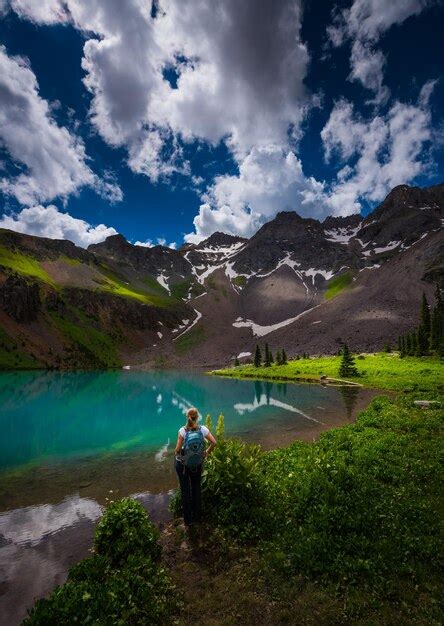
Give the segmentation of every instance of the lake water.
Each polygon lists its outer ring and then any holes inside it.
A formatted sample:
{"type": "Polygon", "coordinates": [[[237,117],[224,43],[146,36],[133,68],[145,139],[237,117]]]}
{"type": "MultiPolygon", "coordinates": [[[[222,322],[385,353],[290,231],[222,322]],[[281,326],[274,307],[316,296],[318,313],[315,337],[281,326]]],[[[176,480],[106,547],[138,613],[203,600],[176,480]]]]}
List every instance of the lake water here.
{"type": "Polygon", "coordinates": [[[167,506],[171,491],[176,485],[172,454],[176,441],[178,428],[184,423],[184,411],[195,405],[203,415],[210,413],[215,424],[219,412],[224,414],[227,434],[260,444],[267,449],[287,444],[296,439],[311,441],[326,429],[352,421],[378,391],[303,384],[277,383],[219,378],[196,372],[180,371],[110,371],[106,372],[0,372],[0,623],[10,626],[20,622],[35,597],[40,597],[62,582],[70,565],[88,554],[94,525],[100,516],[105,500],[134,494],[160,524],[168,518],[167,506]]]}

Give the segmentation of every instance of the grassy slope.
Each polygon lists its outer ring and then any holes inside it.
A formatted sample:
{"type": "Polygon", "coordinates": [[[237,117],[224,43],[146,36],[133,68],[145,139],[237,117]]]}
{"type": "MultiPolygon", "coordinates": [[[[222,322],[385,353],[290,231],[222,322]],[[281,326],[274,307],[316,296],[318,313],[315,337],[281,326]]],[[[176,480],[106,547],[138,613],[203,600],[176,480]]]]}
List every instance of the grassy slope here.
{"type": "MultiPolygon", "coordinates": [[[[349,379],[365,386],[391,390],[421,390],[434,389],[443,383],[444,366],[438,359],[430,357],[409,357],[402,359],[395,353],[379,353],[372,355],[365,355],[364,359],[355,359],[360,374],[359,378],[349,379]]],[[[319,380],[320,376],[338,377],[339,364],[341,357],[337,356],[329,357],[324,357],[304,359],[289,361],[287,365],[256,368],[252,365],[216,370],[214,374],[240,378],[267,378],[288,380],[309,379],[319,380]]]]}
{"type": "Polygon", "coordinates": [[[12,338],[0,327],[0,370],[23,369],[34,369],[40,367],[40,364],[30,355],[21,350],[17,341],[12,338]]]}
{"type": "MultiPolygon", "coordinates": [[[[86,319],[80,310],[70,307],[71,311],[66,314],[51,314],[43,316],[46,322],[63,340],[71,349],[70,365],[76,367],[117,367],[121,364],[118,352],[119,338],[94,326],[92,320],[86,319]]],[[[97,279],[97,287],[91,291],[100,291],[129,300],[134,300],[142,304],[164,309],[177,306],[180,293],[171,295],[152,277],[146,277],[142,282],[142,286],[130,284],[122,277],[103,263],[97,267],[101,275],[97,279]]],[[[58,291],[60,297],[63,297],[63,292],[41,263],[30,254],[0,246],[0,266],[6,274],[13,272],[24,277],[38,282],[58,291]]],[[[0,369],[32,368],[39,366],[33,357],[20,350],[15,340],[8,337],[0,328],[0,369]]],[[[178,342],[178,352],[185,352],[190,346],[199,341],[199,337],[193,335],[178,342]]],[[[61,254],[57,261],[72,266],[82,266],[82,261],[61,254]]],[[[187,293],[191,283],[186,282],[187,293]]],[[[61,363],[60,358],[55,365],[61,363]]]]}
{"type": "Polygon", "coordinates": [[[353,279],[353,276],[351,272],[347,272],[339,276],[330,280],[325,294],[326,299],[331,299],[337,295],[352,283],[353,279]]]}
{"type": "MultiPolygon", "coordinates": [[[[99,268],[104,278],[98,284],[98,289],[118,296],[137,300],[145,304],[161,307],[170,306],[171,300],[159,284],[157,288],[153,289],[154,281],[149,281],[148,287],[147,291],[140,290],[128,284],[114,273],[103,266],[99,268]]],[[[39,280],[56,288],[56,283],[44,269],[39,261],[30,255],[0,246],[0,265],[23,276],[39,280]]],[[[61,255],[58,260],[73,266],[77,266],[82,264],[80,260],[61,255]]]]}
{"type": "Polygon", "coordinates": [[[39,261],[28,255],[0,246],[0,265],[26,277],[32,277],[54,286],[54,282],[47,272],[42,267],[39,261]]]}
{"type": "Polygon", "coordinates": [[[205,328],[200,322],[199,324],[193,328],[188,332],[185,333],[174,342],[175,347],[177,352],[182,355],[192,348],[200,344],[205,338],[206,333],[205,328]]]}
{"type": "Polygon", "coordinates": [[[118,354],[118,342],[106,334],[92,327],[91,322],[79,311],[77,311],[77,322],[53,313],[50,316],[55,326],[60,333],[74,348],[79,353],[82,358],[86,358],[88,363],[94,366],[101,367],[118,367],[122,364],[118,354]]]}

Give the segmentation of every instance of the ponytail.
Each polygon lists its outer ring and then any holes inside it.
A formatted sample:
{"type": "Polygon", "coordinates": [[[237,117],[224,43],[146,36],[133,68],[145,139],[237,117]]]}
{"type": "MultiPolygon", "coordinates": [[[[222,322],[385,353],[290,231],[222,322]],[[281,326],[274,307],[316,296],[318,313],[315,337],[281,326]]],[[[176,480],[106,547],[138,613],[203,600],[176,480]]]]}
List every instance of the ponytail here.
{"type": "Polygon", "coordinates": [[[189,408],[187,412],[187,422],[185,428],[188,430],[196,430],[197,426],[198,418],[199,417],[197,409],[193,408],[189,408]]]}

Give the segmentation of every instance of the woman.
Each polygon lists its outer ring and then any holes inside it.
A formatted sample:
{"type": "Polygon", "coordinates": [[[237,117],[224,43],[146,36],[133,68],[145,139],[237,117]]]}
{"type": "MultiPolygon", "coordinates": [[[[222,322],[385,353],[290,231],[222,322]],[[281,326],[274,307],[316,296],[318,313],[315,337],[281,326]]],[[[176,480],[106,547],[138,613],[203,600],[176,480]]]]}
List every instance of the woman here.
{"type": "Polygon", "coordinates": [[[178,475],[181,491],[182,506],[185,526],[190,526],[201,521],[201,484],[202,464],[204,460],[212,451],[216,445],[216,440],[207,427],[198,425],[199,414],[196,408],[190,408],[187,412],[187,424],[179,429],[177,442],[175,450],[175,467],[178,475]],[[205,439],[209,441],[209,445],[205,450],[205,439]]]}

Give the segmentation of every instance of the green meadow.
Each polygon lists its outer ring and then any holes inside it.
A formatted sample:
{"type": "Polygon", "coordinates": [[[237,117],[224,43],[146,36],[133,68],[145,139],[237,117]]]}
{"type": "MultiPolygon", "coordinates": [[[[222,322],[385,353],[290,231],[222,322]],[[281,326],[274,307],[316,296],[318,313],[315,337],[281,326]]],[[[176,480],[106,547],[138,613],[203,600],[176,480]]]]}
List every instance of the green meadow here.
{"type": "MultiPolygon", "coordinates": [[[[406,357],[401,359],[397,353],[360,354],[355,359],[359,373],[359,377],[348,380],[368,387],[399,391],[423,391],[444,387],[444,364],[436,357],[406,357]]],[[[321,376],[339,378],[338,373],[341,356],[323,356],[291,360],[285,365],[279,365],[273,364],[269,367],[261,366],[257,368],[252,365],[244,365],[212,371],[211,374],[242,378],[258,378],[290,381],[295,380],[308,380],[319,381],[321,376]]]]}

